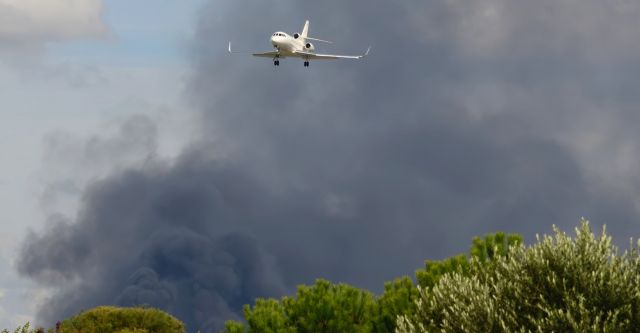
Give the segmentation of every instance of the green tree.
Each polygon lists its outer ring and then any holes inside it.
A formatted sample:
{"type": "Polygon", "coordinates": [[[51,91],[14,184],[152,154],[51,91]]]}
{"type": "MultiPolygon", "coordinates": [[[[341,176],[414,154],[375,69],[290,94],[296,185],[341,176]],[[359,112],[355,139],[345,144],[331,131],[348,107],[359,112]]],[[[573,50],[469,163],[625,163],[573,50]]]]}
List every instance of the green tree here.
{"type": "Polygon", "coordinates": [[[412,280],[408,277],[403,277],[390,282],[385,283],[384,292],[377,300],[376,312],[373,318],[373,332],[378,333],[394,332],[395,330],[397,317],[401,315],[406,315],[415,312],[416,305],[416,301],[419,297],[419,293],[412,280]]]}
{"type": "Polygon", "coordinates": [[[225,327],[222,332],[225,333],[243,333],[247,331],[247,330],[244,324],[240,322],[230,320],[225,323],[225,327]]]}
{"type": "MultiPolygon", "coordinates": [[[[474,237],[470,251],[470,258],[476,258],[481,264],[489,264],[497,258],[508,256],[510,247],[523,243],[522,236],[515,234],[506,234],[502,232],[496,232],[498,233],[485,235],[484,238],[474,237]]],[[[469,274],[470,263],[469,258],[465,254],[460,254],[443,260],[437,261],[427,260],[425,263],[425,268],[416,271],[416,278],[420,287],[430,289],[436,285],[444,275],[455,272],[465,275],[469,274]]]]}
{"type": "Polygon", "coordinates": [[[295,332],[289,319],[285,313],[284,305],[279,301],[272,299],[265,300],[263,299],[258,299],[254,307],[245,306],[244,311],[245,317],[252,332],[277,333],[295,332]]]}
{"type": "Polygon", "coordinates": [[[225,332],[230,333],[249,332],[253,333],[290,332],[310,333],[335,332],[371,332],[373,325],[373,317],[376,305],[374,296],[369,292],[344,284],[334,284],[325,280],[317,280],[313,286],[299,286],[295,297],[284,297],[281,301],[273,300],[258,300],[253,307],[245,306],[244,315],[247,322],[246,326],[238,322],[226,322],[225,332]]]}
{"type": "MultiPolygon", "coordinates": [[[[436,285],[444,275],[456,273],[465,276],[469,275],[471,258],[484,265],[492,265],[497,258],[509,256],[509,248],[523,242],[522,236],[515,234],[508,234],[499,232],[494,234],[487,234],[483,238],[475,237],[469,251],[469,256],[462,254],[441,260],[426,260],[424,269],[416,270],[416,279],[419,286],[428,291],[436,285]]],[[[375,319],[375,332],[395,332],[396,322],[398,316],[410,317],[416,313],[416,303],[420,294],[410,279],[406,278],[385,284],[385,291],[378,301],[379,310],[375,319]]]]}
{"type": "Polygon", "coordinates": [[[303,333],[310,332],[370,332],[373,312],[375,303],[373,294],[345,284],[333,284],[325,280],[317,280],[315,285],[310,287],[306,286],[299,287],[295,298],[285,297],[283,301],[285,313],[297,331],[303,333]]]}
{"type": "Polygon", "coordinates": [[[106,307],[98,307],[79,314],[62,322],[60,329],[60,333],[109,333],[117,332],[124,333],[143,333],[147,332],[160,333],[184,333],[185,329],[184,324],[175,318],[164,312],[156,309],[148,308],[128,308],[106,307]]]}
{"type": "Polygon", "coordinates": [[[491,265],[485,265],[479,256],[471,260],[468,275],[458,272],[444,275],[432,289],[420,288],[420,297],[416,304],[416,312],[411,316],[399,317],[397,332],[627,332],[640,332],[640,249],[637,245],[620,255],[603,229],[601,237],[596,237],[589,228],[588,222],[583,220],[574,239],[555,228],[555,236],[545,236],[532,246],[514,245],[509,249],[509,255],[497,258],[491,265]]]}

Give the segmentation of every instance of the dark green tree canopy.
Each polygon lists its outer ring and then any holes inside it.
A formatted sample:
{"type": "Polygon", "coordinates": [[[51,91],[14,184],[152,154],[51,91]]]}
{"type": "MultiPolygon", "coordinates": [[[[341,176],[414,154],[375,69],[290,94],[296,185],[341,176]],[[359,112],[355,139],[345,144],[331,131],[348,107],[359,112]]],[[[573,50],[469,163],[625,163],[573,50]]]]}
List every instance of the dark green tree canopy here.
{"type": "Polygon", "coordinates": [[[303,333],[322,332],[371,332],[373,324],[372,320],[376,304],[373,294],[345,284],[333,284],[325,280],[317,280],[313,286],[300,286],[295,297],[285,297],[280,301],[259,299],[253,307],[245,306],[244,313],[247,322],[247,326],[237,322],[227,322],[225,331],[230,333],[249,332],[299,332],[303,333]]]}

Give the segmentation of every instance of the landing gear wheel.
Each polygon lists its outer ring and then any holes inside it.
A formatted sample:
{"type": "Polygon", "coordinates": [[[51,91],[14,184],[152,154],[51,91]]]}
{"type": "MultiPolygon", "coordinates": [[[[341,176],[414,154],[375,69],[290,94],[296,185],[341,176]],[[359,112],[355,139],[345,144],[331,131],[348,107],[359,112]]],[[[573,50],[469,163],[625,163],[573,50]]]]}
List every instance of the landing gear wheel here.
{"type": "Polygon", "coordinates": [[[275,60],[274,63],[275,66],[279,66],[280,63],[279,60],[275,60]]]}
{"type": "Polygon", "coordinates": [[[310,65],[308,61],[305,61],[304,63],[304,67],[309,67],[309,65],[310,65]]]}

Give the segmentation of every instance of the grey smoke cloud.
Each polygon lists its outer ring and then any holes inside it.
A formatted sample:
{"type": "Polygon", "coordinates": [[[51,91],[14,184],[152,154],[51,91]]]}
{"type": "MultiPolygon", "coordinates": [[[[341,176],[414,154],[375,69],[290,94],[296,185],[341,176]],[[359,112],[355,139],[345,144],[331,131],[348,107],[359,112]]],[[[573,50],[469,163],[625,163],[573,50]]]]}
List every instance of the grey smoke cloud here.
{"type": "Polygon", "coordinates": [[[224,225],[229,219],[227,212],[216,208],[224,205],[230,184],[224,182],[225,177],[240,181],[232,172],[223,170],[214,162],[204,161],[199,156],[186,157],[175,165],[147,165],[143,170],[127,170],[95,184],[86,192],[83,207],[76,221],[51,221],[52,227],[43,234],[29,236],[23,247],[23,255],[19,263],[19,271],[48,287],[58,288],[59,292],[41,308],[40,319],[51,321],[71,315],[94,304],[113,304],[128,305],[145,304],[161,307],[177,315],[195,328],[219,327],[224,320],[235,316],[234,311],[257,295],[272,296],[283,293],[283,286],[268,263],[271,259],[250,236],[229,231],[224,225]],[[201,183],[202,179],[208,179],[207,184],[201,183]]]}
{"type": "Polygon", "coordinates": [[[20,263],[21,273],[60,290],[42,309],[41,319],[52,320],[104,302],[127,305],[145,303],[169,310],[194,328],[216,331],[224,320],[237,316],[241,305],[257,297],[291,292],[295,285],[323,277],[380,291],[383,281],[412,272],[427,258],[439,258],[464,251],[472,236],[498,230],[523,233],[530,240],[535,233],[549,232],[551,223],[571,229],[582,215],[607,226],[621,241],[637,234],[639,180],[635,171],[640,151],[637,141],[638,46],[633,37],[640,29],[633,17],[639,9],[630,2],[572,1],[415,1],[396,3],[384,1],[266,2],[248,1],[212,1],[202,11],[192,52],[194,73],[187,93],[197,110],[203,140],[190,146],[174,161],[151,160],[144,165],[117,171],[88,187],[78,217],[27,239],[20,263]],[[277,70],[267,61],[225,55],[227,37],[245,49],[268,49],[268,37],[272,30],[296,31],[311,12],[311,35],[336,41],[332,48],[356,53],[373,44],[373,54],[363,62],[313,63],[308,70],[294,60],[285,60],[277,70]]]}

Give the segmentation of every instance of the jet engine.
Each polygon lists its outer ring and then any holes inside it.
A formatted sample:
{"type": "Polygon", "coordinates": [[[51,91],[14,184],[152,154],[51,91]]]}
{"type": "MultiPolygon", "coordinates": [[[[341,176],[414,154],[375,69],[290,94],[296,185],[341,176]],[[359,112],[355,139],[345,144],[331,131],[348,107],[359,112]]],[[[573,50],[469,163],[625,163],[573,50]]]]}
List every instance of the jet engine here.
{"type": "Polygon", "coordinates": [[[305,46],[306,49],[311,51],[315,50],[315,48],[313,44],[309,43],[308,42],[305,46]]]}
{"type": "Polygon", "coordinates": [[[298,39],[300,36],[300,34],[298,33],[296,33],[293,35],[294,39],[298,39]]]}

